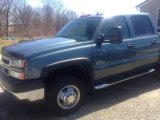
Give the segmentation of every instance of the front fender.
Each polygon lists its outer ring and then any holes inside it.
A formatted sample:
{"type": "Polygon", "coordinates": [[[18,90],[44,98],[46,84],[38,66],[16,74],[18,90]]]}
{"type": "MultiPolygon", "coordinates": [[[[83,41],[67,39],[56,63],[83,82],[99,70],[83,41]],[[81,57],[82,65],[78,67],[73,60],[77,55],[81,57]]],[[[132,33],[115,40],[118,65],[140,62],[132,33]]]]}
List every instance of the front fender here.
{"type": "Polygon", "coordinates": [[[94,74],[92,66],[89,59],[87,58],[77,58],[73,59],[70,59],[61,61],[55,62],[44,67],[41,74],[41,77],[45,77],[50,76],[48,75],[54,71],[62,69],[63,71],[63,68],[75,66],[76,65],[77,67],[77,65],[82,69],[85,74],[86,78],[88,78],[87,81],[87,83],[92,90],[93,90],[94,80],[94,74]]]}
{"type": "Polygon", "coordinates": [[[54,62],[50,64],[45,66],[42,71],[41,76],[42,77],[46,77],[53,71],[58,69],[62,69],[62,68],[71,66],[75,65],[79,65],[84,67],[88,67],[86,68],[90,71],[93,71],[91,70],[92,68],[90,62],[90,60],[89,59],[84,57],[85,58],[77,58],[64,60],[62,61],[54,62]]]}

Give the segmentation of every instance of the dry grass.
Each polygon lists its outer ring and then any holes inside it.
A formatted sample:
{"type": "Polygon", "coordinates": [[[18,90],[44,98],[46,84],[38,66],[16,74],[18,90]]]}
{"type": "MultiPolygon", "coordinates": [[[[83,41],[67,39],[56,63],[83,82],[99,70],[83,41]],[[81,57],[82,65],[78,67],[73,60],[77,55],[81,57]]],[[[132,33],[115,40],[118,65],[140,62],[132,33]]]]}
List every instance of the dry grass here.
{"type": "Polygon", "coordinates": [[[2,47],[10,45],[15,43],[16,42],[18,41],[14,41],[4,40],[0,40],[0,52],[2,48],[2,47]]]}

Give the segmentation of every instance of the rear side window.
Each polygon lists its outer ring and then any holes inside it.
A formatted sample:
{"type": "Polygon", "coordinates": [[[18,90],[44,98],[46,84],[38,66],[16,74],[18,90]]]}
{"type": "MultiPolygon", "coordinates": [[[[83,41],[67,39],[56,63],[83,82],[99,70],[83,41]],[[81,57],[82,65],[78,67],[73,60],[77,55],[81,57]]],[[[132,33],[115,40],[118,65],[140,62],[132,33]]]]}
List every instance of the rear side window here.
{"type": "Polygon", "coordinates": [[[131,19],[135,33],[136,36],[149,35],[150,35],[154,34],[153,28],[151,22],[147,16],[132,16],[131,19]]]}

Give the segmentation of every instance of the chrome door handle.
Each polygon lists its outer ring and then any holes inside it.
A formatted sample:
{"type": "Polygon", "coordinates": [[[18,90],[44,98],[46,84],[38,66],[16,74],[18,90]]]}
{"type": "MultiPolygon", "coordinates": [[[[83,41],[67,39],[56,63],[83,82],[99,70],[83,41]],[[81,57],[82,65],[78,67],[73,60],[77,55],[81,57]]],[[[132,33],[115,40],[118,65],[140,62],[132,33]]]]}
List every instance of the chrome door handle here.
{"type": "Polygon", "coordinates": [[[151,40],[151,44],[156,44],[158,42],[155,40],[151,40]]]}
{"type": "Polygon", "coordinates": [[[128,48],[133,48],[134,46],[134,44],[132,43],[128,43],[128,48]]]}

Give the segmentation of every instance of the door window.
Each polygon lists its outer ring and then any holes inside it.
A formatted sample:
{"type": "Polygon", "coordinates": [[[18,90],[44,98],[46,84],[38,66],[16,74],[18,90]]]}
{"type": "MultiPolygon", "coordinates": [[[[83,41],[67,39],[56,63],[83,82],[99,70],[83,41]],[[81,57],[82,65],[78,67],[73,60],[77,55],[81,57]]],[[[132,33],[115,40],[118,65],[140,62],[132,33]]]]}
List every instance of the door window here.
{"type": "Polygon", "coordinates": [[[128,25],[125,17],[121,16],[117,16],[119,17],[114,17],[108,20],[109,19],[106,20],[102,28],[102,32],[104,35],[106,40],[107,39],[108,39],[110,29],[114,27],[120,27],[122,32],[123,39],[131,38],[130,37],[130,35],[128,25]]]}
{"type": "Polygon", "coordinates": [[[160,27],[160,8],[158,11],[158,15],[157,26],[160,27]]]}
{"type": "Polygon", "coordinates": [[[154,34],[153,28],[151,23],[148,17],[146,16],[140,16],[136,15],[138,16],[132,16],[131,19],[133,26],[136,37],[137,36],[147,35],[154,34]]]}

